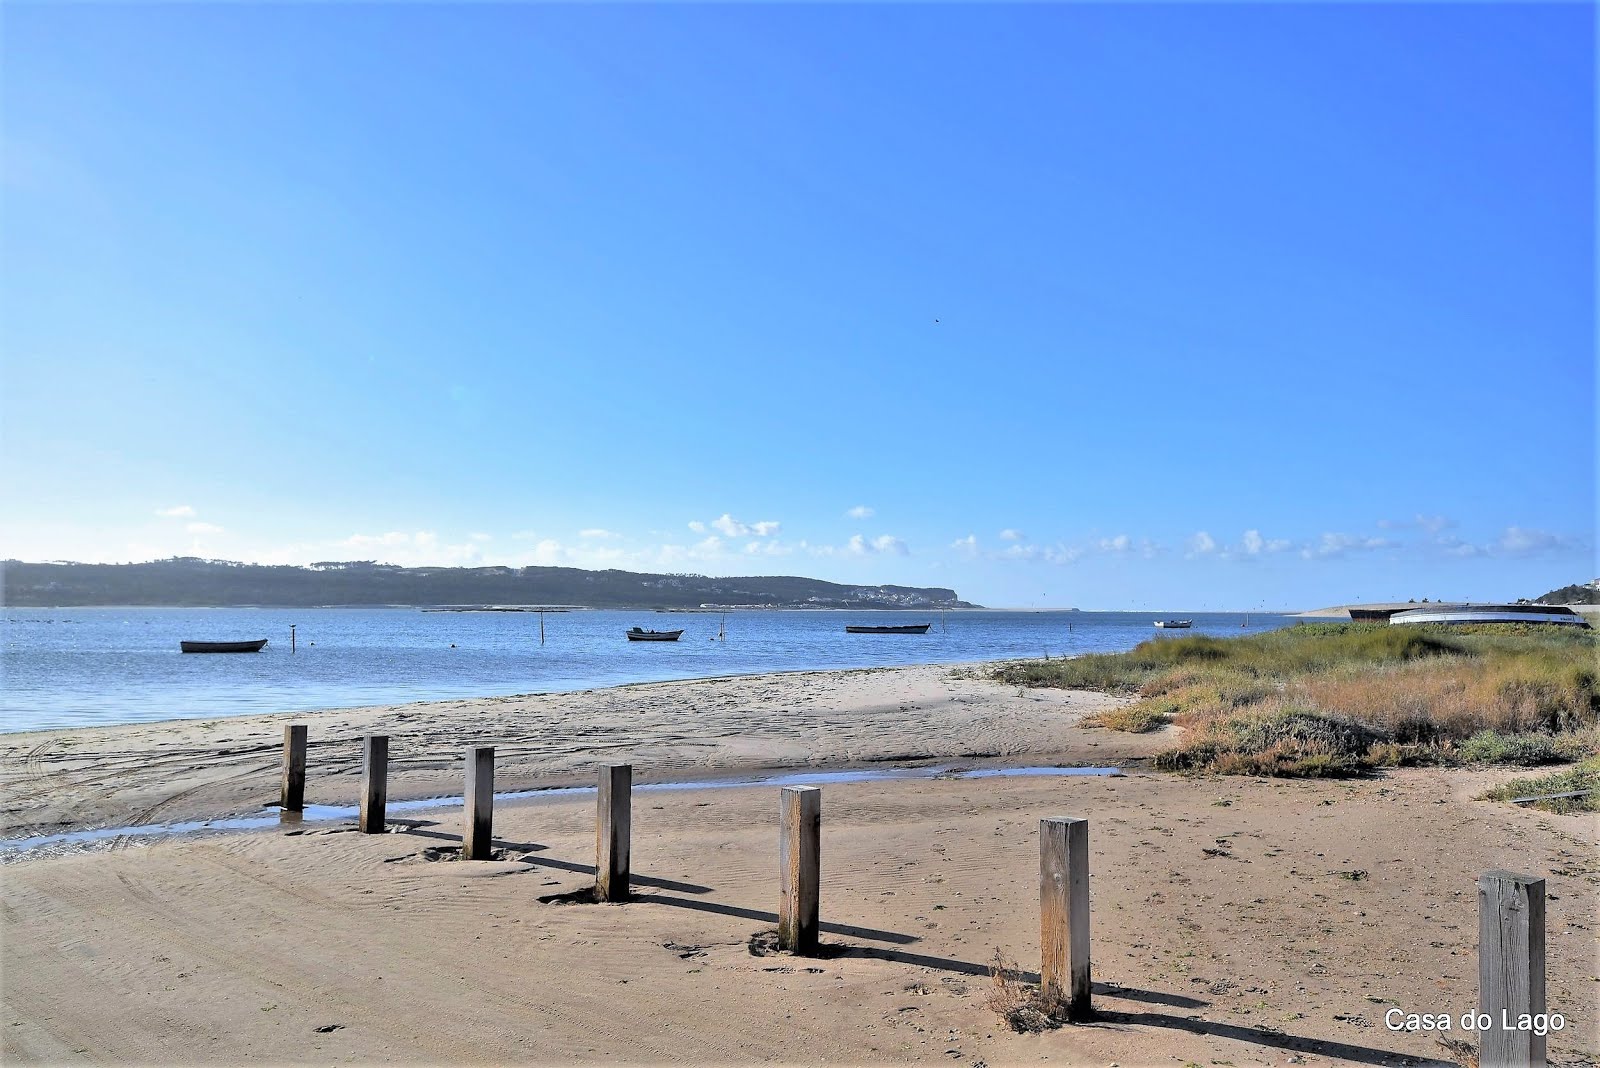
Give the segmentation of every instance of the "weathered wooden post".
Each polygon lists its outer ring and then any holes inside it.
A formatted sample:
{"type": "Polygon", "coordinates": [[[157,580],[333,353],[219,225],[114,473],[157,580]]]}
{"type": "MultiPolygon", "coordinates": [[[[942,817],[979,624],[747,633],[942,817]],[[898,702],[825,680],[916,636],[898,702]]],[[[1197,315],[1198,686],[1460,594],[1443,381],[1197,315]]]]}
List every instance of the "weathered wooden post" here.
{"type": "Polygon", "coordinates": [[[630,895],[631,775],[631,765],[612,765],[600,769],[597,810],[596,897],[598,901],[615,902],[626,900],[630,895]]]}
{"type": "Polygon", "coordinates": [[[1545,1068],[1547,1055],[1545,1035],[1533,1029],[1517,1029],[1518,1019],[1525,1015],[1531,1019],[1545,1013],[1545,880],[1498,870],[1485,873],[1478,879],[1479,919],[1479,1010],[1480,1036],[1479,1063],[1482,1068],[1545,1068]]]}
{"type": "Polygon", "coordinates": [[[474,746],[467,750],[465,778],[465,821],[462,852],[463,859],[489,859],[491,854],[493,792],[494,746],[474,746]]]}
{"type": "Polygon", "coordinates": [[[1064,1006],[1069,1020],[1085,1020],[1092,1017],[1089,894],[1088,820],[1083,818],[1041,819],[1040,836],[1041,985],[1046,1000],[1064,1006]]]}
{"type": "Polygon", "coordinates": [[[780,948],[802,955],[815,955],[819,941],[820,847],[821,789],[816,787],[785,787],[780,790],[780,864],[781,890],[778,935],[780,948]]]}
{"type": "Polygon", "coordinates": [[[369,735],[363,737],[363,782],[360,808],[359,829],[362,833],[375,834],[385,832],[388,749],[389,736],[369,735]]]}
{"type": "Polygon", "coordinates": [[[284,726],[283,737],[283,758],[280,809],[285,811],[303,812],[308,727],[305,723],[284,726]]]}

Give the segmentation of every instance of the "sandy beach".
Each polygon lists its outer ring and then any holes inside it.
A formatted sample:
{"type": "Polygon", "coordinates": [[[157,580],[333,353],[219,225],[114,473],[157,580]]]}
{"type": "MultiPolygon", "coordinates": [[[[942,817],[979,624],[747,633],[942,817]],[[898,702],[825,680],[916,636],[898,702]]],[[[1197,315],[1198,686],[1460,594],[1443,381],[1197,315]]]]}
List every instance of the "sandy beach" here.
{"type": "Polygon", "coordinates": [[[498,745],[497,789],[591,783],[597,765],[632,760],[639,782],[692,780],[766,769],[915,765],[1122,764],[1119,777],[933,779],[825,785],[823,806],[822,957],[766,954],[777,902],[777,789],[764,786],[635,794],[633,824],[634,900],[622,906],[562,903],[594,880],[594,797],[562,795],[498,806],[494,861],[459,861],[460,810],[413,814],[371,837],[338,822],[62,851],[4,865],[3,1052],[6,1064],[528,1063],[1087,1064],[1099,1065],[1408,1064],[1445,1058],[1433,1035],[1387,1030],[1385,1010],[1462,1013],[1476,1007],[1477,875],[1501,867],[1547,879],[1548,1003],[1569,1025],[1549,1038],[1552,1063],[1592,1063],[1599,1053],[1600,989],[1593,950],[1600,883],[1596,821],[1471,800],[1510,771],[1401,770],[1373,780],[1313,782],[1167,775],[1145,771],[1142,759],[1169,740],[1081,727],[1082,716],[1115,700],[1098,694],[1016,690],[941,667],[797,674],[639,686],[583,693],[7,736],[4,836],[251,812],[276,798],[281,724],[311,723],[308,802],[347,805],[356,799],[360,734],[392,734],[392,798],[458,793],[465,745],[498,745]],[[1014,1034],[986,1004],[995,950],[1038,972],[1038,820],[1056,815],[1089,818],[1097,1021],[1034,1034],[1014,1034]]]}
{"type": "Polygon", "coordinates": [[[1119,701],[1097,693],[1007,688],[977,679],[975,669],[931,666],[788,673],[635,685],[575,692],[0,735],[0,838],[250,813],[278,799],[282,726],[302,722],[309,724],[308,804],[352,804],[360,776],[360,738],[373,733],[390,735],[390,797],[394,800],[460,794],[463,753],[468,745],[495,745],[497,790],[592,783],[601,764],[632,762],[639,782],[694,779],[750,770],[865,766],[924,759],[1017,760],[1071,753],[1078,762],[1110,762],[1147,752],[1148,744],[1120,734],[1079,729],[1082,717],[1119,701]]]}

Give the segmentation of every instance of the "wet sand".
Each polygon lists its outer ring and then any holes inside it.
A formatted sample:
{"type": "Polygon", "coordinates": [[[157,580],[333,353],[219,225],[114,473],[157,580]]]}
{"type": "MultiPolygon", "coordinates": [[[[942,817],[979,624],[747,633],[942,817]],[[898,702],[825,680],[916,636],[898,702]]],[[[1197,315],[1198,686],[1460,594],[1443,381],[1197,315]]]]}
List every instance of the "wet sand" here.
{"type": "MultiPolygon", "coordinates": [[[[751,952],[777,919],[777,790],[766,786],[634,795],[635,900],[625,905],[562,904],[553,899],[593,883],[594,797],[563,795],[496,809],[497,860],[459,861],[460,810],[414,814],[383,836],[316,824],[30,858],[0,868],[4,924],[0,1053],[6,1063],[223,1064],[342,1063],[1019,1064],[1167,1065],[1404,1064],[1444,1057],[1432,1036],[1386,1030],[1386,1009],[1460,1013],[1476,1007],[1476,876],[1497,867],[1547,878],[1549,1007],[1570,1021],[1549,1043],[1555,1064],[1596,1058],[1600,997],[1592,946],[1600,889],[1596,821],[1470,800],[1506,772],[1407,770],[1362,783],[1180,777],[1144,772],[1135,758],[1166,741],[1069,726],[1093,697],[1016,691],[927,669],[811,677],[821,731],[791,727],[803,688],[783,694],[788,715],[762,714],[761,688],[797,678],[670,684],[573,696],[566,723],[603,723],[643,705],[672,735],[651,737],[637,719],[597,733],[620,744],[590,756],[554,745],[561,733],[519,732],[522,774],[588,782],[593,764],[630,756],[661,779],[739,767],[818,767],[863,761],[916,741],[920,758],[1010,745],[1014,763],[1131,761],[1126,776],[867,782],[823,787],[823,955],[814,959],[751,952]],[[985,1003],[995,949],[1038,971],[1038,819],[1089,817],[1097,1022],[1034,1034],[1014,1034],[985,1003]],[[690,745],[682,705],[705,717],[707,746],[690,745]],[[637,691],[676,687],[696,696],[640,702],[637,691]]],[[[138,761],[121,772],[97,758],[67,769],[47,749],[35,759],[104,822],[126,822],[121,805],[161,794],[138,761]]],[[[258,799],[276,789],[276,749],[241,753],[237,781],[211,767],[164,811],[258,799]]],[[[350,802],[357,780],[314,750],[309,800],[350,802]]],[[[427,731],[406,720],[448,763],[472,725],[434,715],[427,731]]],[[[423,706],[314,717],[356,734],[423,706]]],[[[459,791],[460,758],[407,781],[459,791]]],[[[245,746],[278,723],[222,721],[245,746]]],[[[34,811],[73,812],[41,787],[34,811]]],[[[163,759],[156,732],[143,758],[163,759]]]]}
{"type": "Polygon", "coordinates": [[[1085,762],[1111,762],[1147,751],[1149,745],[1126,736],[1076,726],[1085,715],[1120,703],[1109,695],[1061,690],[1019,690],[976,679],[972,670],[921,666],[793,673],[636,685],[559,694],[515,696],[352,709],[0,735],[0,839],[258,812],[278,799],[283,725],[299,721],[309,724],[307,803],[351,804],[359,787],[361,735],[390,734],[390,799],[460,794],[465,747],[495,745],[497,790],[593,783],[602,764],[632,762],[639,782],[705,778],[755,770],[858,766],[941,759],[1025,763],[1031,757],[1077,752],[1085,762]]]}

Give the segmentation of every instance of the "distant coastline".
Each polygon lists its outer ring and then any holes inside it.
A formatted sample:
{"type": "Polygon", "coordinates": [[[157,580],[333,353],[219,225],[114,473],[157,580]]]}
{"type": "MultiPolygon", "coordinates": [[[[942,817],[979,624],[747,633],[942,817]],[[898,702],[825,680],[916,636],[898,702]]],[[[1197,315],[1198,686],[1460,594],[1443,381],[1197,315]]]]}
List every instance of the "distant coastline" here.
{"type": "Polygon", "coordinates": [[[177,556],[166,560],[124,564],[34,563],[7,559],[0,566],[7,607],[378,607],[549,606],[651,610],[710,608],[722,605],[772,609],[804,608],[945,610],[982,607],[962,600],[952,588],[889,585],[849,585],[796,576],[713,577],[695,574],[658,574],[556,567],[404,567],[371,561],[324,561],[305,566],[251,564],[177,556]]]}

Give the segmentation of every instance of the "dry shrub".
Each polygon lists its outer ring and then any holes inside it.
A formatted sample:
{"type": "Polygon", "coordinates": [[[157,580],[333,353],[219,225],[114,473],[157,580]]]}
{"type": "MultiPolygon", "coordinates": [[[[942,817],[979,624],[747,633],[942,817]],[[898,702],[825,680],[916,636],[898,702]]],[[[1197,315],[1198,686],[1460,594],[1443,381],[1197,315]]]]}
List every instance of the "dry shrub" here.
{"type": "Polygon", "coordinates": [[[1190,738],[1180,745],[1157,755],[1155,765],[1166,770],[1294,777],[1331,777],[1363,774],[1373,767],[1369,754],[1374,744],[1383,740],[1360,723],[1330,717],[1275,698],[1198,723],[1190,738]]]}
{"type": "Polygon", "coordinates": [[[1594,679],[1578,666],[1546,658],[1525,656],[1517,659],[1498,657],[1483,659],[1444,657],[1367,670],[1350,669],[1294,679],[1288,691],[1296,701],[1328,714],[1350,718],[1383,731],[1398,742],[1461,741],[1488,729],[1503,734],[1570,731],[1592,726],[1597,720],[1594,679]]]}
{"type": "Polygon", "coordinates": [[[1045,1001],[1040,990],[1022,979],[1020,969],[997,947],[990,964],[991,986],[985,1001],[986,1006],[999,1015],[1013,1031],[1021,1033],[1034,1033],[1059,1027],[1061,1023],[1060,1014],[1045,1001]]]}
{"type": "Polygon", "coordinates": [[[1095,714],[1082,722],[1086,725],[1133,733],[1143,733],[1157,730],[1167,725],[1169,721],[1166,715],[1150,701],[1142,701],[1124,707],[1095,714]]]}
{"type": "Polygon", "coordinates": [[[1436,1041],[1440,1047],[1446,1051],[1455,1062],[1465,1068],[1480,1068],[1479,1054],[1477,1048],[1470,1042],[1449,1037],[1439,1037],[1436,1041]]]}

